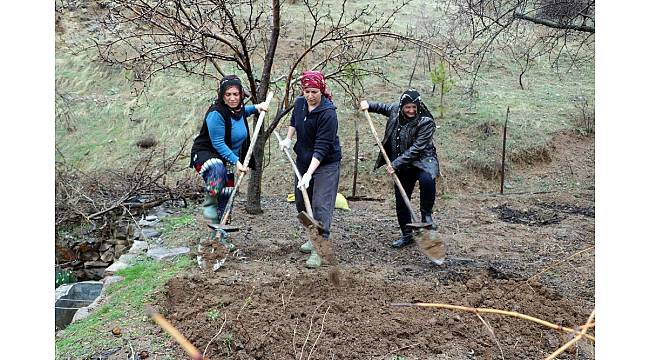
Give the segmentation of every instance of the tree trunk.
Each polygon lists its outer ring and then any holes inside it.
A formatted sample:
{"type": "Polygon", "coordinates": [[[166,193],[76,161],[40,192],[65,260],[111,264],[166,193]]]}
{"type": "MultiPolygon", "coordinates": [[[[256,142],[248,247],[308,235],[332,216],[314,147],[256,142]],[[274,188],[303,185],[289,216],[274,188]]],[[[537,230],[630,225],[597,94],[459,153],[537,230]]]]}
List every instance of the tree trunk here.
{"type": "Polygon", "coordinates": [[[261,206],[261,184],[263,172],[264,158],[264,145],[267,139],[263,131],[261,132],[253,152],[254,157],[256,161],[257,169],[251,171],[247,191],[247,201],[245,209],[248,214],[260,214],[263,212],[261,206]]]}
{"type": "MultiPolygon", "coordinates": [[[[247,191],[247,201],[245,209],[249,214],[258,214],[262,213],[261,202],[261,184],[263,172],[264,160],[264,145],[274,129],[265,129],[264,123],[258,137],[256,144],[252,144],[253,148],[253,155],[256,160],[257,170],[251,170],[247,191]]],[[[266,98],[270,81],[271,72],[280,32],[280,0],[273,0],[271,12],[272,18],[272,29],[271,36],[264,64],[259,88],[260,100],[266,98]]]]}

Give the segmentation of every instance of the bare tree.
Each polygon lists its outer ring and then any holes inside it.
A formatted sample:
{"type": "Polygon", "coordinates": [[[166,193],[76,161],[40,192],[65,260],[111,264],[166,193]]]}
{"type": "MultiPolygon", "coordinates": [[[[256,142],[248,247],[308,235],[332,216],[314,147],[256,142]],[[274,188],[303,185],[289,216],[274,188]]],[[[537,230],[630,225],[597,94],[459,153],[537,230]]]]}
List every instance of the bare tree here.
{"type": "Polygon", "coordinates": [[[591,58],[590,52],[580,52],[587,46],[593,46],[595,38],[595,1],[589,0],[449,0],[447,16],[450,21],[449,46],[446,50],[452,56],[464,56],[470,65],[468,71],[473,72],[472,91],[481,66],[488,55],[498,49],[510,54],[520,67],[519,84],[523,88],[522,76],[532,65],[533,60],[541,56],[548,55],[555,67],[559,68],[559,59],[564,55],[571,57],[570,68],[582,60],[587,60],[591,58]]]}
{"type": "MultiPolygon", "coordinates": [[[[349,90],[347,72],[352,67],[360,74],[383,76],[377,61],[392,56],[409,44],[416,44],[444,56],[439,48],[425,41],[390,31],[396,15],[410,0],[403,0],[397,3],[394,9],[386,13],[377,12],[375,7],[369,5],[353,11],[348,8],[348,1],[344,0],[336,10],[325,1],[304,1],[292,6],[303,6],[309,15],[301,25],[294,19],[284,21],[282,15],[288,6],[277,0],[267,2],[251,0],[110,0],[105,2],[106,12],[103,18],[104,39],[95,42],[102,60],[133,70],[135,81],[147,81],[159,71],[177,70],[207,78],[220,79],[225,73],[224,69],[228,64],[242,74],[251,92],[251,100],[256,103],[264,99],[270,88],[274,88],[281,98],[276,112],[254,146],[255,159],[264,159],[264,144],[285,115],[291,111],[296,94],[297,74],[300,70],[311,69],[322,70],[330,78],[349,90]],[[293,31],[303,29],[303,45],[288,44],[289,37],[280,36],[282,32],[293,31]],[[282,69],[274,70],[274,61],[283,64],[282,69]],[[286,50],[279,57],[276,51],[282,45],[286,50]],[[299,50],[286,51],[290,45],[299,50]],[[264,64],[260,70],[256,65],[260,63],[264,64]],[[376,45],[382,38],[383,44],[376,45]]],[[[259,165],[257,170],[251,172],[246,210],[251,213],[260,213],[261,184],[263,168],[259,165]]]]}

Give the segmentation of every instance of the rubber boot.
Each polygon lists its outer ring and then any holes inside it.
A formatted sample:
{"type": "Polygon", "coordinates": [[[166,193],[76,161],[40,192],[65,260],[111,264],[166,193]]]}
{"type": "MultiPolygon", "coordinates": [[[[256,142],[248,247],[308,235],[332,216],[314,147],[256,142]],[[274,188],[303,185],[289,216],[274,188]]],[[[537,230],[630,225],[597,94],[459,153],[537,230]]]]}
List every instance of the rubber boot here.
{"type": "Polygon", "coordinates": [[[218,197],[206,195],[203,204],[203,214],[205,218],[209,221],[214,224],[218,224],[220,221],[220,213],[218,209],[218,197]]]}
{"type": "Polygon", "coordinates": [[[411,231],[406,231],[408,232],[403,233],[401,237],[398,239],[392,242],[391,245],[394,248],[401,248],[410,244],[414,242],[414,239],[411,231]]]}
{"type": "Polygon", "coordinates": [[[300,252],[305,253],[311,253],[314,249],[310,241],[309,240],[302,244],[300,248],[300,252]]]}
{"type": "Polygon", "coordinates": [[[310,255],[306,262],[306,267],[312,269],[319,268],[321,265],[321,258],[317,253],[315,250],[312,250],[310,255]]]}
{"type": "Polygon", "coordinates": [[[432,217],[432,213],[428,211],[421,211],[421,220],[424,224],[425,223],[431,224],[432,230],[437,230],[438,227],[436,223],[433,222],[432,217]]]}

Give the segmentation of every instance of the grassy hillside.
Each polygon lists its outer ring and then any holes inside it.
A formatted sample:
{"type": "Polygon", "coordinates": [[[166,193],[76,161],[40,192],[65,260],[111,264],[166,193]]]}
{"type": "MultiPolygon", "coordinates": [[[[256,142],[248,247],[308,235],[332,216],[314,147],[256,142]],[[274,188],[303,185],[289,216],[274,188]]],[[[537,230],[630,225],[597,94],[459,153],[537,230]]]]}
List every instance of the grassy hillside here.
{"type": "MultiPolygon", "coordinates": [[[[149,83],[140,97],[135,97],[130,73],[117,67],[98,62],[96,52],[92,49],[75,54],[70,51],[84,41],[84,32],[89,38],[93,36],[74,12],[63,18],[65,32],[57,34],[56,66],[56,158],[84,170],[96,170],[108,167],[131,167],[143,151],[135,144],[139,140],[152,135],[158,142],[157,150],[165,149],[167,153],[177,151],[185,139],[197,133],[205,111],[217,88],[215,83],[177,72],[160,73],[149,83]]],[[[475,173],[487,178],[494,176],[500,156],[502,123],[505,119],[506,108],[510,107],[508,147],[508,159],[522,163],[544,160],[548,142],[557,131],[574,127],[575,99],[585,98],[594,103],[594,63],[567,71],[556,72],[546,59],[537,62],[524,77],[525,90],[519,88],[517,66],[502,54],[495,54],[482,68],[476,83],[477,96],[471,99],[465,94],[472,80],[470,75],[451,73],[456,86],[444,98],[444,117],[437,119],[436,143],[445,175],[453,182],[455,177],[461,174],[475,173]]],[[[386,83],[375,78],[364,79],[366,99],[387,102],[396,101],[400,93],[407,88],[417,52],[413,49],[399,58],[381,64],[390,81],[386,83]]],[[[344,150],[340,191],[346,194],[351,190],[354,149],[354,119],[359,113],[336,84],[331,84],[341,126],[339,133],[344,150]]],[[[361,135],[360,157],[365,160],[360,162],[360,184],[369,196],[385,192],[389,180],[380,172],[371,172],[376,150],[364,119],[358,116],[361,135]]],[[[289,170],[272,138],[269,147],[271,154],[266,160],[265,178],[272,179],[262,185],[265,193],[285,192],[289,190],[276,185],[290,180],[289,170]]],[[[428,21],[436,22],[441,13],[440,8],[425,1],[418,1],[404,9],[395,26],[402,30],[428,21]]],[[[420,91],[434,115],[438,115],[439,93],[432,94],[428,70],[421,59],[413,77],[412,86],[420,91]]],[[[286,31],[279,48],[281,59],[290,49],[286,44],[302,44],[305,35],[298,31],[286,31]]],[[[305,19],[304,9],[297,5],[288,5],[283,19],[305,19]]],[[[191,170],[185,169],[189,148],[186,156],[181,158],[176,176],[193,176],[191,170]]],[[[374,115],[380,133],[385,119],[374,115]]],[[[392,1],[372,2],[386,9],[392,1]]],[[[289,120],[285,117],[279,128],[283,132],[289,120]]],[[[275,69],[282,70],[283,62],[276,61],[275,69]]],[[[358,8],[366,2],[355,2],[352,6],[358,8]]],[[[561,59],[561,64],[565,66],[569,59],[561,59]]]]}

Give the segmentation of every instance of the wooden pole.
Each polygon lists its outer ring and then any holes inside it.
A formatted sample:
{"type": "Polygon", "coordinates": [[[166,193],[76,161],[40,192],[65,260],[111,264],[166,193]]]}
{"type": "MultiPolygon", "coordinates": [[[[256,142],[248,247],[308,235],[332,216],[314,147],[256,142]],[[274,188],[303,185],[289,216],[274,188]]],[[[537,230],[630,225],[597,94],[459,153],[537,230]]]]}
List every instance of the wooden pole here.
{"type": "Polygon", "coordinates": [[[500,194],[504,195],[503,194],[504,192],[504,188],[505,166],[505,158],[506,142],[507,126],[509,114],[509,107],[508,105],[506,117],[503,132],[502,156],[501,173],[500,194]]]}
{"type": "Polygon", "coordinates": [[[354,170],[353,177],[352,198],[356,197],[356,189],[357,181],[359,154],[359,137],[358,118],[356,114],[355,114],[354,118],[355,134],[355,151],[354,170]]]}
{"type": "MultiPolygon", "coordinates": [[[[313,218],[313,214],[311,205],[307,190],[303,187],[299,188],[303,196],[303,201],[305,205],[306,210],[309,216],[313,218]]],[[[301,179],[302,181],[302,176],[299,171],[288,149],[284,148],[284,152],[288,159],[291,165],[295,175],[300,183],[301,179]]],[[[276,130],[274,130],[274,134],[279,143],[282,139],[276,130]]]]}
{"type": "Polygon", "coordinates": [[[190,356],[192,360],[208,360],[207,358],[203,357],[197,348],[192,344],[170,323],[161,315],[152,308],[148,307],[146,311],[156,323],[172,337],[186,352],[190,356]]]}
{"type": "MultiPolygon", "coordinates": [[[[267,112],[262,110],[258,117],[258,121],[257,122],[250,142],[250,146],[245,156],[244,161],[242,164],[244,168],[247,168],[253,153],[254,148],[263,123],[264,118],[267,112]]],[[[236,195],[240,185],[246,173],[243,173],[239,176],[238,176],[234,187],[227,203],[225,207],[225,210],[221,220],[220,225],[225,225],[229,219],[235,195],[236,195]]],[[[269,91],[266,98],[265,103],[268,105],[272,99],[274,94],[273,91],[269,91]]],[[[262,159],[258,159],[258,161],[262,162],[262,159]]]]}
{"type": "MultiPolygon", "coordinates": [[[[394,171],[391,176],[401,195],[409,211],[413,223],[416,223],[417,219],[415,213],[408,197],[396,173],[394,171]]],[[[391,165],[391,162],[384,148],[375,128],[371,118],[368,112],[368,110],[364,110],[363,112],[368,122],[369,126],[387,166],[391,165]]]]}

